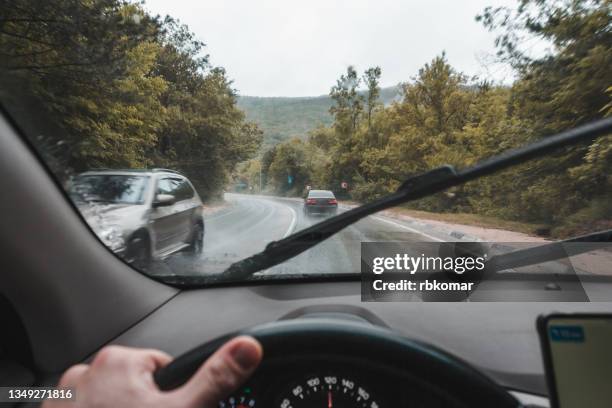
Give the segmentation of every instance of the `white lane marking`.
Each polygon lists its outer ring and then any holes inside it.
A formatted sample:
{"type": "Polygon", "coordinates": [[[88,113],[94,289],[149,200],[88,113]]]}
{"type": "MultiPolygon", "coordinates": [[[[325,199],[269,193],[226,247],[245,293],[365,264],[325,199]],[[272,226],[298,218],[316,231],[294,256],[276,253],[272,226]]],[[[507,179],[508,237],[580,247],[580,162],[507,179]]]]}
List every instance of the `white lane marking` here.
{"type": "Polygon", "coordinates": [[[295,228],[297,221],[297,214],[295,210],[290,206],[285,204],[286,207],[289,208],[292,213],[292,221],[288,229],[284,235],[283,238],[285,238],[291,234],[295,228]]]}
{"type": "Polygon", "coordinates": [[[433,236],[413,228],[407,226],[398,222],[378,216],[372,216],[372,218],[390,224],[400,227],[428,238],[435,241],[440,242],[445,242],[444,240],[433,236]]]}
{"type": "MultiPolygon", "coordinates": [[[[296,226],[297,222],[297,214],[295,210],[290,206],[284,203],[279,202],[273,199],[278,197],[258,196],[245,196],[247,202],[255,203],[261,205],[263,204],[264,208],[266,208],[266,205],[272,204],[272,210],[264,218],[259,220],[256,224],[250,226],[247,230],[251,230],[254,226],[259,224],[274,215],[274,209],[279,205],[287,208],[291,211],[292,215],[292,220],[289,227],[285,233],[282,238],[285,238],[291,234],[294,230],[296,226]]],[[[213,218],[213,219],[217,219],[236,212],[241,210],[237,209],[213,218]]],[[[240,231],[244,232],[245,230],[240,231]]]]}
{"type": "Polygon", "coordinates": [[[260,200],[256,200],[250,199],[252,200],[242,200],[244,205],[244,201],[247,201],[247,206],[242,205],[242,206],[234,204],[234,207],[230,209],[226,212],[221,213],[220,215],[214,215],[214,214],[211,216],[206,218],[206,220],[216,220],[224,217],[228,215],[232,215],[238,213],[245,212],[252,212],[253,208],[253,205],[249,206],[248,203],[249,201],[253,202],[257,202],[260,200]]]}
{"type": "MultiPolygon", "coordinates": [[[[222,233],[226,234],[230,233],[235,234],[230,241],[234,244],[241,241],[250,241],[248,234],[251,230],[258,229],[262,229],[261,225],[266,223],[275,216],[276,207],[273,203],[255,199],[247,199],[242,204],[243,206],[239,212],[246,212],[249,214],[248,218],[242,218],[240,221],[248,220],[249,225],[244,227],[234,222],[222,233]],[[251,218],[255,218],[253,222],[249,222],[251,218]],[[239,227],[239,231],[234,231],[239,227]]],[[[209,244],[209,251],[219,251],[219,249],[227,246],[231,239],[226,238],[209,244]]],[[[237,211],[232,212],[236,213],[237,211]]],[[[260,250],[255,251],[259,252],[260,250]]]]}
{"type": "Polygon", "coordinates": [[[285,238],[291,234],[294,230],[296,226],[297,220],[297,214],[295,210],[290,206],[286,204],[279,201],[287,198],[280,197],[268,196],[251,196],[250,199],[257,202],[265,202],[271,204],[275,207],[280,205],[287,208],[291,211],[292,215],[292,220],[289,227],[285,233],[282,238],[285,238]]]}

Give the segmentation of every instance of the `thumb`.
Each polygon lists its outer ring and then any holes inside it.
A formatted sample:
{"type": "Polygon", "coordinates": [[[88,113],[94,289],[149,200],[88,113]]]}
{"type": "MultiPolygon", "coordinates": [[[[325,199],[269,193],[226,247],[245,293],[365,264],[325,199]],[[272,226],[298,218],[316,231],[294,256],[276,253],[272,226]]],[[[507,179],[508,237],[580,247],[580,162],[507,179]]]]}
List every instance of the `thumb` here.
{"type": "Polygon", "coordinates": [[[210,357],[206,361],[187,383],[179,391],[190,406],[216,407],[218,402],[234,391],[249,378],[261,361],[263,353],[261,345],[254,338],[247,336],[239,336],[226,343],[210,357]]]}

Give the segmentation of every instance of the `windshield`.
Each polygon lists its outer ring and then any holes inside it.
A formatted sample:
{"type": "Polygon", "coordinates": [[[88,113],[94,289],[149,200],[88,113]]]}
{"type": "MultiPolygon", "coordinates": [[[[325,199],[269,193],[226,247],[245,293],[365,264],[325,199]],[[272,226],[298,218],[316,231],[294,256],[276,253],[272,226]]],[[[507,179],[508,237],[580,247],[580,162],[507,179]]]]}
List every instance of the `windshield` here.
{"type": "MultiPolygon", "coordinates": [[[[612,143],[608,130],[558,147],[477,175],[468,171],[488,159],[609,118],[612,113],[612,32],[608,1],[481,0],[470,2],[437,2],[363,1],[354,3],[319,1],[298,3],[273,0],[270,7],[249,1],[239,6],[221,3],[110,0],[82,2],[18,0],[0,5],[0,103],[66,190],[93,231],[111,251],[142,272],[172,284],[191,286],[251,280],[357,278],[379,260],[386,275],[385,259],[407,254],[425,259],[445,253],[441,243],[481,243],[490,257],[583,236],[587,242],[602,239],[588,235],[612,229],[612,143]],[[143,208],[119,208],[107,204],[140,204],[143,208]]],[[[503,300],[589,300],[606,298],[612,262],[611,248],[598,246],[584,250],[565,249],[560,259],[521,264],[498,258],[494,278],[505,281],[495,295],[468,298],[503,300]],[[580,293],[566,288],[569,274],[580,285],[580,293]]]]}
{"type": "Polygon", "coordinates": [[[144,200],[147,185],[149,177],[139,176],[113,175],[82,175],[74,179],[70,187],[70,196],[76,201],[93,202],[115,204],[142,204],[144,200]]]}

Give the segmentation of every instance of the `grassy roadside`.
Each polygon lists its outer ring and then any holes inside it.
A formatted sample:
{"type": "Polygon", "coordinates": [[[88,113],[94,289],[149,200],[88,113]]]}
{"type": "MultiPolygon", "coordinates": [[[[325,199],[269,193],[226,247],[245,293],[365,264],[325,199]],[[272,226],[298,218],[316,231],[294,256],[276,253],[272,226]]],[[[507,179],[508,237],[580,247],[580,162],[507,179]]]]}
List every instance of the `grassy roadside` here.
{"type": "Polygon", "coordinates": [[[419,219],[439,221],[449,223],[467,225],[485,228],[490,228],[506,230],[524,233],[533,236],[542,236],[541,232],[547,229],[545,224],[533,224],[506,220],[494,217],[467,213],[436,213],[409,209],[398,207],[389,210],[389,211],[419,219]]]}
{"type": "MultiPolygon", "coordinates": [[[[399,215],[404,215],[418,219],[426,220],[430,220],[447,223],[465,225],[484,228],[499,229],[523,233],[532,236],[545,236],[541,233],[547,230],[547,226],[543,224],[533,224],[506,220],[494,217],[468,213],[439,213],[416,210],[400,207],[395,207],[385,211],[399,215]]],[[[342,204],[353,205],[359,205],[359,203],[350,201],[343,201],[342,204]]]]}

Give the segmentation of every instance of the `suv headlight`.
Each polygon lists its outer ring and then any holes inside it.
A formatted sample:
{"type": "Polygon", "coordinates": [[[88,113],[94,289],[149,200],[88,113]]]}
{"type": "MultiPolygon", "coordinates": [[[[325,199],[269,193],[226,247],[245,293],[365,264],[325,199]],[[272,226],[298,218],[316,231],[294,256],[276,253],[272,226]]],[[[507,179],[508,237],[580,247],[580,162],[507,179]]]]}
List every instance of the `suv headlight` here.
{"type": "Polygon", "coordinates": [[[125,247],[125,242],[122,231],[120,227],[116,225],[107,225],[98,229],[96,232],[98,236],[106,246],[108,246],[112,251],[117,251],[125,247]]]}

